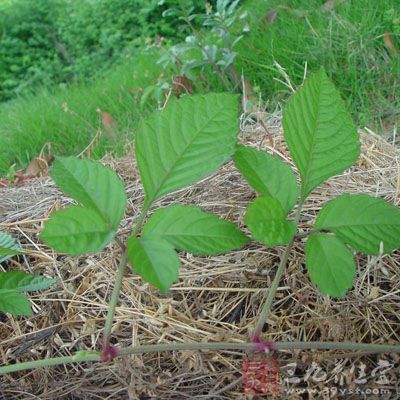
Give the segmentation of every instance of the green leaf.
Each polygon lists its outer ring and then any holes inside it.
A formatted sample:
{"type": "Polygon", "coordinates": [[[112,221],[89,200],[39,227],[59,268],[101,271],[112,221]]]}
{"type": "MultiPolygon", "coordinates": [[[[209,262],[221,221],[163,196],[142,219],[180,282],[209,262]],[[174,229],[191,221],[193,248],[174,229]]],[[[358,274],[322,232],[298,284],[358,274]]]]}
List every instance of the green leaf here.
{"type": "Polygon", "coordinates": [[[46,278],[41,276],[29,274],[22,271],[11,270],[13,271],[0,272],[0,292],[3,290],[31,291],[35,291],[47,288],[48,287],[55,283],[55,280],[46,278]]]}
{"type": "Polygon", "coordinates": [[[291,97],[286,107],[283,119],[284,135],[293,159],[300,172],[302,181],[301,198],[304,200],[312,190],[322,182],[352,166],[358,157],[360,152],[359,136],[350,115],[345,109],[345,105],[336,89],[322,69],[307,79],[303,87],[291,97]]]}
{"type": "Polygon", "coordinates": [[[342,240],[347,243],[356,250],[372,255],[378,255],[380,251],[380,244],[383,243],[383,253],[390,253],[395,249],[400,247],[400,209],[386,202],[382,199],[369,196],[364,194],[358,195],[352,195],[344,194],[329,202],[322,208],[318,215],[315,224],[315,228],[332,231],[342,240]]]}
{"type": "Polygon", "coordinates": [[[133,236],[128,239],[127,246],[127,254],[133,268],[145,281],[150,283],[159,289],[163,292],[167,292],[173,282],[177,280],[180,263],[179,257],[170,243],[160,238],[156,237],[137,239],[133,236]]]}
{"type": "Polygon", "coordinates": [[[298,189],[295,175],[289,165],[285,164],[279,157],[271,155],[263,151],[259,151],[253,148],[247,147],[243,145],[239,145],[237,150],[233,158],[236,166],[249,183],[259,194],[271,196],[278,200],[287,215],[295,205],[298,195],[298,189]]]}
{"type": "Polygon", "coordinates": [[[102,250],[114,237],[119,224],[123,216],[127,200],[123,183],[113,171],[97,162],[76,159],[72,157],[62,158],[57,159],[52,170],[52,177],[60,188],[67,194],[80,202],[82,206],[73,206],[52,214],[51,219],[45,223],[45,227],[40,238],[56,250],[73,255],[78,255],[102,250]]]}
{"type": "Polygon", "coordinates": [[[94,210],[75,205],[53,213],[50,219],[45,222],[44,229],[41,234],[40,237],[47,245],[62,253],[66,253],[72,255],[81,255],[87,253],[101,251],[113,238],[116,231],[110,231],[109,227],[102,217],[94,210]]]}
{"type": "Polygon", "coordinates": [[[2,262],[15,255],[22,254],[23,254],[20,250],[19,246],[11,236],[2,231],[0,231],[0,262],[2,262]]]}
{"type": "Polygon", "coordinates": [[[309,237],[305,246],[306,265],[312,282],[317,286],[323,294],[338,297],[344,296],[348,290],[352,287],[356,271],[353,256],[349,249],[335,236],[322,233],[314,233],[309,237]]]}
{"type": "Polygon", "coordinates": [[[173,205],[157,210],[150,218],[145,225],[143,231],[145,237],[149,235],[156,235],[166,240],[180,250],[186,251],[196,255],[212,255],[233,250],[241,247],[248,242],[248,239],[233,223],[223,220],[212,214],[207,213],[194,206],[173,205]]]}
{"type": "Polygon", "coordinates": [[[77,159],[73,157],[59,157],[55,162],[51,172],[51,176],[59,187],[68,195],[83,205],[83,206],[96,211],[104,220],[109,226],[111,230],[116,230],[124,214],[127,199],[123,183],[118,177],[115,172],[99,163],[94,161],[77,159]]]}
{"type": "Polygon", "coordinates": [[[245,218],[246,223],[252,233],[254,239],[261,242],[269,247],[286,244],[293,238],[296,233],[296,226],[293,221],[285,220],[286,214],[278,200],[269,196],[264,195],[255,199],[249,206],[245,218]]]}
{"type": "Polygon", "coordinates": [[[146,196],[146,200],[149,204],[163,195],[184,187],[197,181],[212,173],[231,157],[234,152],[236,143],[236,137],[239,130],[238,123],[238,101],[237,96],[225,94],[209,94],[205,95],[187,96],[179,100],[171,101],[164,111],[155,113],[141,123],[136,136],[136,158],[146,196]]]}
{"type": "Polygon", "coordinates": [[[0,309],[1,311],[10,313],[14,315],[27,316],[33,315],[32,314],[31,306],[28,299],[26,295],[23,294],[16,291],[10,290],[0,291],[0,309]]]}

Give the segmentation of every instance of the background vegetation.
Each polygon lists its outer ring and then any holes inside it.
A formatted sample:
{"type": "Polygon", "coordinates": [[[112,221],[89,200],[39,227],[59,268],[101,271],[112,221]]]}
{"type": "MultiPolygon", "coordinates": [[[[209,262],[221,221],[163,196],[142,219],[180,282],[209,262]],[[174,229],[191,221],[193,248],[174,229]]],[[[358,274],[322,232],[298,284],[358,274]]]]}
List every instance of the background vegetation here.
{"type": "MultiPolygon", "coordinates": [[[[135,52],[137,48],[144,45],[149,40],[161,37],[167,40],[181,40],[185,34],[179,27],[179,22],[171,18],[163,18],[162,14],[168,7],[158,0],[83,0],[79,1],[57,0],[16,0],[10,3],[3,3],[1,7],[0,27],[2,32],[0,43],[0,100],[7,100],[19,95],[28,93],[42,86],[50,87],[56,84],[72,82],[78,80],[91,80],[110,68],[114,63],[135,52]]],[[[202,1],[195,1],[197,9],[202,1]]]]}
{"type": "MultiPolygon", "coordinates": [[[[56,0],[14,0],[0,3],[0,101],[0,175],[5,174],[14,163],[16,167],[25,165],[38,154],[46,143],[50,143],[53,154],[79,154],[93,141],[89,156],[98,157],[111,150],[121,155],[127,137],[132,137],[140,117],[158,106],[154,95],[143,102],[143,95],[150,87],[166,93],[173,85],[174,77],[182,72],[177,63],[156,63],[170,53],[171,46],[185,42],[185,37],[197,31],[204,46],[221,45],[222,38],[201,23],[205,14],[215,13],[216,1],[211,2],[212,9],[201,0],[84,0],[80,1],[56,0]],[[171,7],[184,9],[187,15],[194,15],[189,24],[172,13],[162,14],[171,7]],[[105,129],[102,111],[112,117],[112,128],[105,129]]],[[[384,0],[377,2],[366,0],[251,0],[238,2],[240,16],[245,9],[248,14],[229,27],[230,35],[243,38],[234,45],[235,56],[233,66],[238,76],[243,74],[252,88],[253,95],[272,111],[279,109],[291,92],[283,75],[284,70],[295,88],[301,84],[305,74],[324,66],[346,100],[357,123],[386,134],[392,133],[399,121],[400,63],[400,8],[397,0],[384,0]]],[[[225,89],[211,65],[194,67],[190,72],[191,88],[195,91],[211,90],[218,91],[225,89]]],[[[190,51],[185,55],[195,66],[201,52],[190,51]]],[[[231,85],[230,90],[240,91],[240,85],[231,85]]],[[[229,77],[230,69],[221,69],[229,77]]]]}

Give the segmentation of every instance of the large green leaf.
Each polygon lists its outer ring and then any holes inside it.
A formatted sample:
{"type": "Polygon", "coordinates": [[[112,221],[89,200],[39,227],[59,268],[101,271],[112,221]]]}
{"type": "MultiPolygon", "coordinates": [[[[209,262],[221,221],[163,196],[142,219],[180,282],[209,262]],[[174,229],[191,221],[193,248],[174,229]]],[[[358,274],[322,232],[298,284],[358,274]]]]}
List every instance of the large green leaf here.
{"type": "Polygon", "coordinates": [[[11,236],[2,231],[0,231],[0,262],[2,262],[6,260],[14,255],[22,254],[21,250],[19,246],[11,236]]]}
{"type": "Polygon", "coordinates": [[[94,210],[75,205],[53,213],[50,219],[45,222],[44,229],[41,234],[40,237],[45,243],[59,252],[75,255],[79,255],[87,253],[101,251],[113,238],[116,232],[110,229],[108,225],[100,215],[94,210]]]}
{"type": "Polygon", "coordinates": [[[315,224],[315,228],[328,230],[335,233],[338,237],[358,251],[373,255],[379,255],[381,242],[383,243],[383,249],[384,253],[389,253],[393,250],[400,247],[400,209],[386,202],[382,199],[369,196],[364,194],[358,195],[352,195],[344,194],[329,202],[322,208],[317,217],[315,224]]]}
{"type": "Polygon", "coordinates": [[[293,221],[286,220],[286,214],[278,200],[269,196],[264,195],[255,199],[249,206],[245,217],[245,221],[253,236],[253,238],[269,247],[286,244],[293,238],[296,233],[296,226],[293,221]]]}
{"type": "Polygon", "coordinates": [[[13,271],[0,272],[0,292],[4,290],[31,291],[35,291],[47,288],[53,284],[55,280],[46,278],[38,275],[34,275],[30,274],[21,271],[11,270],[13,271]]]}
{"type": "Polygon", "coordinates": [[[278,200],[281,204],[287,215],[295,205],[298,195],[298,190],[296,178],[290,166],[284,163],[279,157],[271,155],[263,151],[259,151],[253,148],[247,147],[243,145],[239,145],[237,150],[233,158],[236,166],[250,184],[258,193],[271,196],[278,200]]]}
{"type": "Polygon", "coordinates": [[[10,313],[14,315],[28,316],[32,315],[31,307],[27,296],[15,290],[4,290],[0,292],[0,311],[6,312],[10,313]]]}
{"type": "Polygon", "coordinates": [[[73,157],[60,157],[55,162],[51,172],[51,176],[59,187],[67,194],[89,209],[95,210],[104,220],[112,230],[116,230],[124,214],[127,199],[126,196],[123,183],[118,177],[115,172],[99,163],[94,161],[77,159],[73,157]]]}
{"type": "Polygon", "coordinates": [[[359,137],[350,115],[345,109],[345,105],[334,86],[327,76],[323,69],[307,79],[303,87],[291,97],[286,107],[283,119],[284,135],[293,159],[300,172],[302,180],[301,196],[304,200],[314,188],[327,179],[343,171],[353,165],[359,155],[360,149],[359,137]]]}
{"type": "Polygon", "coordinates": [[[168,291],[172,283],[177,280],[180,263],[179,258],[172,245],[165,240],[158,237],[154,237],[138,239],[132,236],[128,239],[127,246],[127,254],[133,268],[145,281],[150,283],[159,289],[164,292],[168,291]]]}
{"type": "Polygon", "coordinates": [[[349,249],[339,239],[334,236],[323,233],[314,233],[309,237],[305,246],[306,265],[312,282],[317,286],[323,294],[338,297],[344,296],[348,289],[352,287],[356,271],[353,256],[349,249]]]}
{"type": "Polygon", "coordinates": [[[237,96],[225,94],[210,94],[206,95],[187,96],[179,100],[171,101],[164,111],[155,113],[141,123],[136,136],[136,157],[146,196],[146,202],[150,203],[165,194],[184,187],[199,180],[212,173],[233,155],[235,149],[236,139],[239,130],[238,123],[238,101],[237,96]]]}
{"type": "Polygon", "coordinates": [[[212,214],[207,213],[194,206],[172,205],[165,208],[159,209],[153,214],[145,225],[143,230],[144,236],[149,235],[156,235],[168,241],[175,247],[181,250],[189,252],[196,255],[212,255],[233,250],[241,247],[248,242],[248,239],[233,223],[223,220],[212,214]]]}

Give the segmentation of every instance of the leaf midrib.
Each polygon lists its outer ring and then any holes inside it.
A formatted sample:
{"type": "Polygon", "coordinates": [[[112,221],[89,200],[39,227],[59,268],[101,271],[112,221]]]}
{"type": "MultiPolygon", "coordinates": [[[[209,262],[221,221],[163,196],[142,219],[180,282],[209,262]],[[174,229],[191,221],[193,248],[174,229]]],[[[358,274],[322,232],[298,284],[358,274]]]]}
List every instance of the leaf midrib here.
{"type": "Polygon", "coordinates": [[[311,167],[314,153],[316,145],[316,140],[315,140],[317,129],[319,125],[320,108],[321,91],[322,84],[320,81],[320,90],[317,89],[318,94],[317,103],[317,114],[314,125],[315,127],[312,134],[312,143],[309,155],[306,171],[304,182],[302,184],[301,192],[301,197],[304,201],[305,197],[306,187],[308,191],[309,180],[309,176],[311,172],[311,167]]]}
{"type": "Polygon", "coordinates": [[[193,143],[194,141],[197,137],[203,130],[205,126],[206,126],[213,121],[215,117],[219,116],[220,107],[216,113],[200,128],[196,132],[188,143],[183,149],[179,156],[174,161],[171,167],[166,173],[160,183],[157,187],[155,191],[153,196],[148,200],[148,204],[150,204],[158,198],[159,198],[158,194],[160,190],[170,175],[172,170],[174,169],[177,163],[183,156],[187,150],[193,143]]]}
{"type": "Polygon", "coordinates": [[[157,233],[153,232],[150,234],[152,234],[164,237],[179,237],[177,238],[186,237],[193,237],[209,239],[209,238],[224,239],[232,239],[232,235],[228,235],[224,236],[220,235],[219,236],[215,235],[207,235],[184,233],[179,234],[169,233],[157,233]]]}
{"type": "Polygon", "coordinates": [[[342,225],[344,224],[338,225],[322,226],[316,225],[317,228],[323,229],[327,229],[327,230],[331,229],[342,228],[360,227],[364,227],[375,226],[373,227],[379,226],[377,227],[384,226],[396,226],[400,227],[400,224],[394,224],[396,223],[391,224],[373,223],[354,223],[356,224],[352,224],[342,225]]]}

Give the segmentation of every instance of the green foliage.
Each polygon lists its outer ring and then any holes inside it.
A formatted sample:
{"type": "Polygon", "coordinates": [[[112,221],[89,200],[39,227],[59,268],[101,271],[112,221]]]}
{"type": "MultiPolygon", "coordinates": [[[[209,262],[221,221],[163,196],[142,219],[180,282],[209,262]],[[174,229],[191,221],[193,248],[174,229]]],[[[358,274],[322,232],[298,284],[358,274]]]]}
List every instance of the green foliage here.
{"type": "MultiPolygon", "coordinates": [[[[33,275],[20,271],[9,271],[5,272],[0,272],[0,311],[7,312],[17,315],[30,316],[32,313],[29,301],[25,294],[19,292],[30,291],[35,291],[47,288],[55,282],[54,280],[33,275]]],[[[23,254],[20,250],[20,248],[12,237],[0,231],[0,262],[2,262],[14,255],[23,254]]]]}
{"type": "Polygon", "coordinates": [[[356,272],[354,260],[352,254],[343,242],[334,236],[328,235],[324,233],[314,233],[308,239],[305,248],[306,263],[308,272],[313,283],[318,286],[320,290],[323,294],[338,297],[344,296],[348,290],[352,287],[356,272]]]}
{"type": "Polygon", "coordinates": [[[32,313],[29,301],[26,295],[20,292],[29,291],[37,291],[51,286],[55,281],[53,280],[25,273],[21,271],[9,271],[5,272],[0,272],[0,311],[7,312],[16,315],[28,316],[33,314],[32,313]]]}
{"type": "Polygon", "coordinates": [[[112,170],[103,166],[102,164],[93,162],[88,160],[78,160],[72,157],[59,157],[54,164],[51,175],[56,184],[68,195],[73,198],[87,208],[96,211],[101,218],[111,229],[116,230],[123,216],[126,204],[126,196],[123,183],[112,170]]]}
{"type": "Polygon", "coordinates": [[[6,290],[29,291],[36,291],[40,290],[45,289],[55,283],[54,279],[49,279],[19,271],[8,271],[0,274],[0,290],[6,290]]]}
{"type": "Polygon", "coordinates": [[[0,19],[0,28],[2,32],[0,39],[0,101],[9,99],[20,94],[28,88],[43,84],[48,85],[63,79],[63,63],[58,54],[56,44],[58,37],[57,19],[62,11],[61,2],[57,0],[44,0],[38,1],[20,0],[12,3],[2,11],[0,19]]]}
{"type": "Polygon", "coordinates": [[[283,125],[285,138],[294,161],[299,170],[302,179],[301,192],[301,197],[303,201],[313,189],[327,179],[343,171],[351,166],[359,156],[360,146],[358,135],[355,127],[338,93],[324,71],[320,71],[309,78],[295,96],[290,99],[284,113],[283,125]]]}
{"type": "Polygon", "coordinates": [[[121,155],[126,148],[125,144],[132,136],[140,120],[146,112],[139,109],[140,88],[145,87],[149,81],[156,80],[161,71],[160,66],[156,64],[159,50],[139,52],[136,56],[130,58],[123,65],[114,67],[105,77],[89,84],[74,84],[65,89],[59,88],[52,91],[42,90],[34,95],[4,104],[0,108],[0,175],[7,174],[10,170],[10,166],[15,163],[17,169],[27,165],[33,158],[38,156],[45,145],[51,142],[51,155],[77,155],[83,152],[90,142],[95,142],[84,154],[94,159],[100,158],[105,154],[121,155]],[[98,109],[108,112],[116,123],[113,137],[109,136],[102,125],[98,109]],[[94,139],[101,129],[104,134],[94,139]]]}
{"type": "Polygon", "coordinates": [[[271,196],[265,195],[255,199],[249,206],[246,214],[245,221],[252,233],[254,239],[255,239],[270,247],[278,245],[283,245],[289,243],[296,233],[296,225],[291,221],[286,220],[287,213],[284,211],[279,201],[271,196]]]}
{"type": "Polygon", "coordinates": [[[239,29],[233,29],[235,25],[240,25],[242,33],[246,31],[245,24],[247,12],[238,12],[239,0],[217,0],[214,5],[207,3],[205,9],[198,13],[192,3],[179,1],[171,1],[172,7],[164,12],[164,16],[178,18],[190,32],[182,43],[172,46],[158,61],[164,69],[173,68],[178,75],[194,80],[200,80],[204,84],[208,85],[204,78],[204,71],[210,78],[210,73],[216,75],[226,91],[239,85],[238,76],[233,67],[233,63],[238,55],[234,48],[243,36],[235,32],[239,29]],[[201,25],[203,30],[196,29],[196,25],[201,25]]]}
{"type": "MultiPolygon", "coordinates": [[[[192,96],[171,102],[164,111],[152,115],[143,122],[137,134],[136,143],[137,160],[146,196],[142,212],[143,216],[156,199],[164,195],[194,182],[213,172],[234,153],[238,128],[238,106],[236,96],[221,94],[210,94],[206,96],[192,96]]],[[[69,157],[57,159],[51,173],[54,180],[63,191],[81,204],[54,212],[46,224],[40,238],[50,246],[61,252],[77,255],[101,250],[113,239],[125,209],[126,197],[123,184],[114,172],[98,163],[69,157]]],[[[206,213],[195,207],[175,205],[156,211],[144,227],[141,239],[137,238],[141,224],[136,228],[127,242],[126,253],[135,271],[144,279],[164,292],[177,279],[180,262],[174,248],[200,254],[216,254],[243,246],[249,240],[233,224],[206,213]]]]}
{"type": "Polygon", "coordinates": [[[234,157],[235,165],[250,184],[258,193],[273,197],[279,201],[287,216],[296,203],[298,196],[298,189],[295,175],[289,165],[285,164],[278,156],[273,156],[265,152],[241,145],[239,145],[234,157]]]}
{"type": "Polygon", "coordinates": [[[180,263],[179,257],[170,243],[159,237],[144,237],[139,239],[133,236],[127,241],[127,254],[134,270],[145,280],[164,292],[168,291],[169,287],[177,280],[180,263]]]}
{"type": "Polygon", "coordinates": [[[97,1],[85,0],[77,2],[62,0],[16,0],[1,10],[0,17],[0,28],[2,32],[0,39],[0,101],[11,99],[17,95],[29,93],[42,86],[50,87],[54,85],[82,79],[88,80],[99,76],[147,41],[159,36],[177,39],[182,37],[175,20],[162,18],[162,13],[168,6],[160,6],[158,0],[107,0],[97,1]]]}
{"type": "MultiPolygon", "coordinates": [[[[360,145],[357,132],[343,102],[323,70],[321,70],[307,79],[303,87],[289,100],[283,119],[284,133],[289,149],[301,176],[301,194],[295,219],[289,222],[286,217],[297,197],[297,186],[289,166],[283,167],[283,162],[269,155],[240,145],[234,158],[237,167],[253,187],[262,195],[249,205],[245,220],[254,238],[268,246],[280,244],[292,244],[303,203],[314,188],[330,177],[345,170],[353,164],[359,155],[360,145]],[[268,176],[272,172],[278,176],[268,176]]],[[[318,286],[322,293],[336,297],[343,296],[351,286],[355,273],[353,256],[347,245],[368,254],[377,255],[380,251],[389,252],[400,246],[400,210],[382,200],[365,195],[342,195],[325,205],[319,213],[314,228],[318,233],[312,233],[306,243],[306,263],[312,282],[318,286]],[[327,231],[332,234],[322,233],[327,231]]]]}
{"type": "Polygon", "coordinates": [[[105,247],[114,237],[119,224],[123,216],[127,200],[123,183],[113,171],[100,164],[87,160],[81,160],[70,158],[60,158],[56,161],[52,170],[52,178],[63,191],[81,204],[81,206],[71,206],[66,209],[53,213],[52,218],[45,223],[45,227],[40,238],[58,251],[76,255],[99,251],[105,247]]]}
{"type": "Polygon", "coordinates": [[[172,205],[158,210],[152,215],[143,228],[143,234],[146,236],[157,236],[171,243],[176,248],[197,255],[212,255],[229,251],[241,247],[248,242],[248,239],[233,223],[223,220],[212,214],[206,213],[199,208],[194,206],[172,205]]]}
{"type": "Polygon", "coordinates": [[[399,91],[400,71],[400,57],[386,46],[384,40],[385,32],[390,33],[391,41],[400,50],[400,13],[398,0],[372,1],[368,0],[346,1],[331,1],[334,6],[330,11],[321,6],[328,1],[318,0],[248,0],[243,4],[249,15],[251,29],[235,47],[238,54],[235,63],[235,68],[243,73],[255,90],[263,99],[268,101],[269,110],[281,109],[280,104],[288,99],[292,92],[283,73],[282,67],[295,89],[303,83],[305,70],[309,73],[315,73],[323,66],[346,102],[347,106],[358,126],[370,126],[373,130],[392,135],[393,126],[398,125],[400,105],[400,96],[395,94],[399,91]],[[275,19],[270,19],[272,11],[276,12],[275,19]]]}
{"type": "Polygon", "coordinates": [[[11,236],[2,231],[0,231],[0,262],[2,262],[6,260],[14,255],[22,254],[20,250],[20,247],[11,236]]]}
{"type": "MultiPolygon", "coordinates": [[[[320,183],[351,166],[358,156],[360,149],[358,134],[337,92],[323,70],[310,77],[289,102],[283,120],[285,138],[301,177],[301,193],[294,220],[286,219],[298,198],[297,182],[292,170],[277,157],[236,144],[238,128],[238,105],[236,96],[224,94],[194,95],[170,102],[162,112],[155,113],[144,119],[137,133],[135,146],[137,162],[145,193],[145,200],[139,221],[127,243],[126,254],[134,269],[145,280],[165,292],[178,277],[179,259],[175,250],[183,250],[199,255],[211,255],[241,247],[247,242],[247,237],[232,224],[193,206],[174,205],[155,211],[142,230],[142,223],[150,207],[162,196],[194,183],[212,173],[234,155],[235,164],[259,195],[249,206],[244,219],[255,239],[269,246],[288,244],[289,248],[293,245],[302,206],[310,192],[320,183]]],[[[350,288],[355,272],[353,257],[347,245],[370,254],[378,254],[382,243],[384,252],[389,252],[400,245],[400,211],[382,200],[363,195],[356,196],[343,195],[327,204],[321,211],[306,245],[306,263],[312,280],[326,295],[341,296],[350,288]]],[[[54,213],[40,237],[57,250],[77,255],[102,249],[114,236],[124,212],[126,201],[123,185],[113,172],[99,164],[84,160],[61,158],[56,163],[52,172],[53,178],[61,189],[81,204],[54,213]]]]}
{"type": "Polygon", "coordinates": [[[353,195],[343,194],[325,205],[319,213],[315,223],[315,228],[332,232],[340,239],[352,247],[356,250],[372,255],[377,255],[381,253],[390,253],[395,249],[400,247],[400,209],[394,206],[389,204],[382,199],[361,194],[359,195],[353,195]],[[381,242],[383,246],[381,249],[381,242]]]}
{"type": "Polygon", "coordinates": [[[103,249],[114,237],[115,233],[96,210],[73,205],[68,208],[53,213],[51,219],[46,222],[43,231],[39,237],[50,246],[59,252],[75,255],[79,255],[99,251],[103,249]]]}
{"type": "Polygon", "coordinates": [[[32,312],[28,298],[25,295],[14,290],[9,290],[5,289],[0,291],[0,310],[4,312],[8,312],[14,315],[19,316],[28,316],[32,315],[32,312]]]}
{"type": "Polygon", "coordinates": [[[172,101],[162,113],[155,113],[142,123],[137,133],[136,140],[136,156],[139,169],[146,196],[146,202],[150,203],[165,194],[181,188],[203,178],[217,169],[234,153],[237,134],[239,130],[238,123],[238,102],[236,96],[224,94],[211,94],[206,96],[188,96],[178,101],[172,101]]]}

